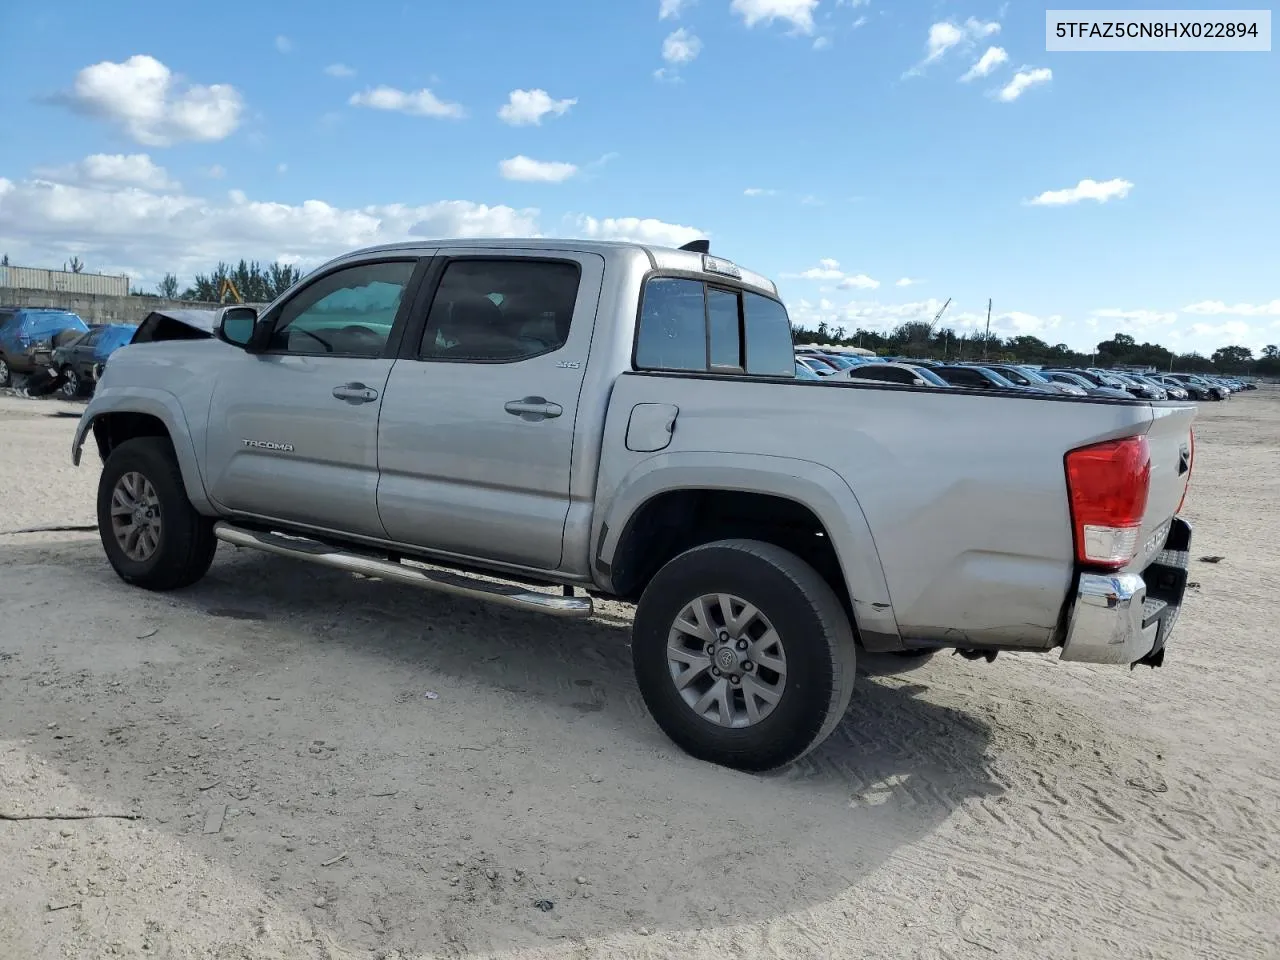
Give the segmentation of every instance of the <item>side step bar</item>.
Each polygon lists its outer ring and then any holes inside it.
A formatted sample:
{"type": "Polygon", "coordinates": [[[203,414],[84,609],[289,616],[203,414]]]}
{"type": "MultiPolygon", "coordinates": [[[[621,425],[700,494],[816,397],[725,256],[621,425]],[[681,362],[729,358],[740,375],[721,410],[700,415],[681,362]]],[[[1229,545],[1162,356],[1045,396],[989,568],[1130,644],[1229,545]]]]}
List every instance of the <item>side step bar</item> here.
{"type": "Polygon", "coordinates": [[[587,618],[593,614],[593,601],[588,597],[568,597],[549,594],[508,584],[497,583],[440,570],[422,568],[348,552],[313,539],[256,531],[218,521],[214,528],[215,538],[233,545],[320,564],[328,567],[466,598],[486,601],[505,606],[566,618],[587,618]]]}

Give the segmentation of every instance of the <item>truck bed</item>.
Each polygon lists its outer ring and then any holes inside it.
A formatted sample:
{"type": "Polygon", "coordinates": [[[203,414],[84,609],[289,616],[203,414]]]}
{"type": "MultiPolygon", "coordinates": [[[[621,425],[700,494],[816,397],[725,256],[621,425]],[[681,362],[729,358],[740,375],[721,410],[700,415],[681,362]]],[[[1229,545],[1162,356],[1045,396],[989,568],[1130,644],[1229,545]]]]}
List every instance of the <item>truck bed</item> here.
{"type": "Polygon", "coordinates": [[[848,581],[861,628],[897,634],[903,642],[993,648],[1047,649],[1061,643],[1061,614],[1077,569],[1064,462],[1067,451],[1089,444],[1146,433],[1151,448],[1152,480],[1134,568],[1142,569],[1160,550],[1187,481],[1180,468],[1196,408],[1182,404],[860,384],[714,377],[705,375],[627,373],[617,379],[609,407],[597,501],[605,525],[617,490],[642,488],[646,473],[689,466],[704,471],[715,463],[794,473],[794,498],[808,502],[815,487],[824,488],[825,504],[808,503],[829,531],[848,581]],[[636,404],[657,402],[678,408],[669,446],[657,452],[627,449],[628,425],[636,404]],[[882,585],[864,567],[877,561],[884,572],[882,585]]]}

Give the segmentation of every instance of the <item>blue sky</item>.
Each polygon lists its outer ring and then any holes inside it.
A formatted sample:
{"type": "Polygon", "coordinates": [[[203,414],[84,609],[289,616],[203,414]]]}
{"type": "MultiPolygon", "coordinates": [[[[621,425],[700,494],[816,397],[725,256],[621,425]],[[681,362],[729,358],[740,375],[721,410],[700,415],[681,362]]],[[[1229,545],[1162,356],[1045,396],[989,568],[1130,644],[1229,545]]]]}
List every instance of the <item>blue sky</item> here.
{"type": "Polygon", "coordinates": [[[882,328],[933,314],[949,296],[952,325],[981,326],[988,296],[995,300],[994,329],[1087,347],[1119,330],[1186,350],[1280,342],[1280,70],[1275,53],[1045,53],[1043,5],[987,2],[889,3],[879,0],[486,0],[469,3],[227,3],[198,17],[171,3],[4,5],[0,33],[10,41],[0,65],[0,114],[25,135],[0,138],[0,247],[14,263],[57,266],[76,253],[94,270],[128,273],[143,287],[172,270],[184,281],[221,259],[283,257],[308,267],[351,247],[412,236],[530,234],[645,238],[674,244],[705,233],[718,253],[776,277],[796,321],[882,328]]]}

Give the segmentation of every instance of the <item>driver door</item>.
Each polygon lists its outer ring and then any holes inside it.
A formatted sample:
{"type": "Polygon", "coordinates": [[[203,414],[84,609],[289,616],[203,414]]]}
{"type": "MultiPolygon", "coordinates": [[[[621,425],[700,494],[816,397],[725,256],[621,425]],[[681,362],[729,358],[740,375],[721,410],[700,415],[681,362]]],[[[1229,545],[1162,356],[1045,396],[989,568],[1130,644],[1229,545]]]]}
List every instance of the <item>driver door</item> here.
{"type": "Polygon", "coordinates": [[[209,493],[216,505],[229,513],[285,522],[290,525],[378,538],[387,536],[377,510],[378,458],[378,417],[396,346],[427,260],[401,256],[341,265],[315,278],[260,318],[254,353],[230,347],[217,376],[209,412],[206,455],[209,493]]]}

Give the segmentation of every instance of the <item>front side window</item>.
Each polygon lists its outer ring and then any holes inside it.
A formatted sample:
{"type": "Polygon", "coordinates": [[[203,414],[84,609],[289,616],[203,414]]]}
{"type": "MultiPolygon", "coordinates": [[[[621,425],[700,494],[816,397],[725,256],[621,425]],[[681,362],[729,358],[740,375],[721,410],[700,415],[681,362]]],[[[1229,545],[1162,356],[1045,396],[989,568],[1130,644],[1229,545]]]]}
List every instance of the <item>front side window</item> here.
{"type": "Polygon", "coordinates": [[[282,306],[268,349],[273,352],[366,357],[380,357],[387,341],[415,267],[413,260],[362,264],[339,269],[308,285],[282,306]]]}
{"type": "Polygon", "coordinates": [[[567,343],[579,286],[580,268],[576,262],[507,259],[458,259],[447,264],[432,304],[419,351],[419,358],[458,361],[519,361],[558,350],[567,343]]]}

